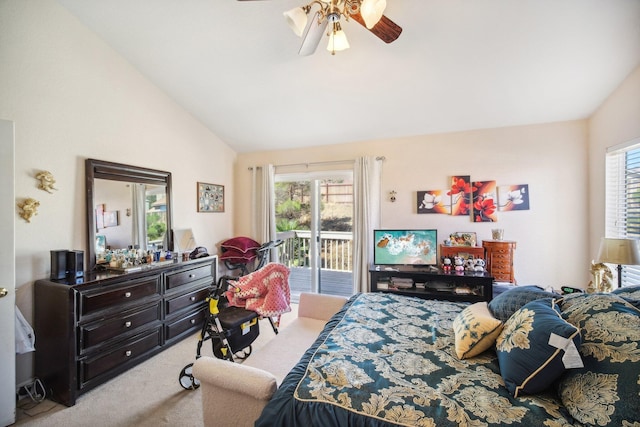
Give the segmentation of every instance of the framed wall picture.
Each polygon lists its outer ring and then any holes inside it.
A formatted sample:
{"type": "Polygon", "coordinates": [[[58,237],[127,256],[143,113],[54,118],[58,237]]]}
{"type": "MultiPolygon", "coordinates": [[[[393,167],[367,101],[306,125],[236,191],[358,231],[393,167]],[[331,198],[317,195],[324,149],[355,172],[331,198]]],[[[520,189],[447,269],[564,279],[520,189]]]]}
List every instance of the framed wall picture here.
{"type": "Polygon", "coordinates": [[[224,212],[224,186],[220,185],[197,182],[197,202],[198,212],[224,212]]]}
{"type": "Polygon", "coordinates": [[[113,227],[114,227],[118,226],[120,222],[119,219],[119,211],[104,211],[103,214],[103,224],[104,228],[113,227]]]}

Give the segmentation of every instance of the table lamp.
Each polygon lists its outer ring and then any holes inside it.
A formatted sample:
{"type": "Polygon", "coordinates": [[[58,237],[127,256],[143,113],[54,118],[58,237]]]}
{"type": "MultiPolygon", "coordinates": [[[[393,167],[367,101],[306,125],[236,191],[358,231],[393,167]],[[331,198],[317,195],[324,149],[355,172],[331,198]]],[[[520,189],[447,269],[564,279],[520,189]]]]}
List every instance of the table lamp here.
{"type": "Polygon", "coordinates": [[[618,288],[622,287],[622,265],[636,265],[640,264],[640,254],[638,240],[631,239],[602,238],[601,241],[598,256],[598,262],[613,264],[617,264],[618,278],[618,288]]]}

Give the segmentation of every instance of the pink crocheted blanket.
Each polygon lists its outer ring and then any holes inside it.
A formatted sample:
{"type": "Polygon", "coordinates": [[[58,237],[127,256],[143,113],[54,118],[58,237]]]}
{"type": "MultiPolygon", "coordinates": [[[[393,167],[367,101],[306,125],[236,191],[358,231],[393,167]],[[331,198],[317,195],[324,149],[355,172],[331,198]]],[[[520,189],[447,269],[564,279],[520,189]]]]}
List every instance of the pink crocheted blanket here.
{"type": "Polygon", "coordinates": [[[278,263],[269,263],[262,268],[256,271],[228,283],[235,288],[225,292],[230,305],[244,308],[248,310],[254,311],[263,317],[275,317],[287,312],[291,311],[290,303],[289,270],[286,266],[278,263]]]}

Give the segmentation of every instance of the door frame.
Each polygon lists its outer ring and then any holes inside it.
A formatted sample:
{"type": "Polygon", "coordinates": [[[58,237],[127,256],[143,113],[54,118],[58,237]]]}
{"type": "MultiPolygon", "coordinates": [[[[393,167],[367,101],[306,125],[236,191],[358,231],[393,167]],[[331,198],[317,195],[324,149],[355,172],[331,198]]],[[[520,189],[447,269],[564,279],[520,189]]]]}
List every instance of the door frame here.
{"type": "Polygon", "coordinates": [[[9,425],[15,423],[16,415],[15,318],[15,190],[15,161],[14,122],[0,119],[0,178],[4,184],[0,186],[0,233],[2,240],[0,247],[0,288],[5,288],[9,293],[0,299],[0,357],[2,361],[0,369],[0,425],[9,425]]]}

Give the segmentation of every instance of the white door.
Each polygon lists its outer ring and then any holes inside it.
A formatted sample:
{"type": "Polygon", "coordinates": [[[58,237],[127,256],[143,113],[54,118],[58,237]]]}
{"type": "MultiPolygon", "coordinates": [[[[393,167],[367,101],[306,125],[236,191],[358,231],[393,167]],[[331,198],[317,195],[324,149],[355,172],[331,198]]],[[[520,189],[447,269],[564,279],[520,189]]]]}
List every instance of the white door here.
{"type": "Polygon", "coordinates": [[[15,337],[15,268],[14,223],[15,202],[14,195],[14,133],[13,122],[0,119],[0,184],[0,237],[1,242],[0,247],[0,295],[4,295],[0,299],[0,426],[6,426],[14,423],[16,418],[15,337]]]}

